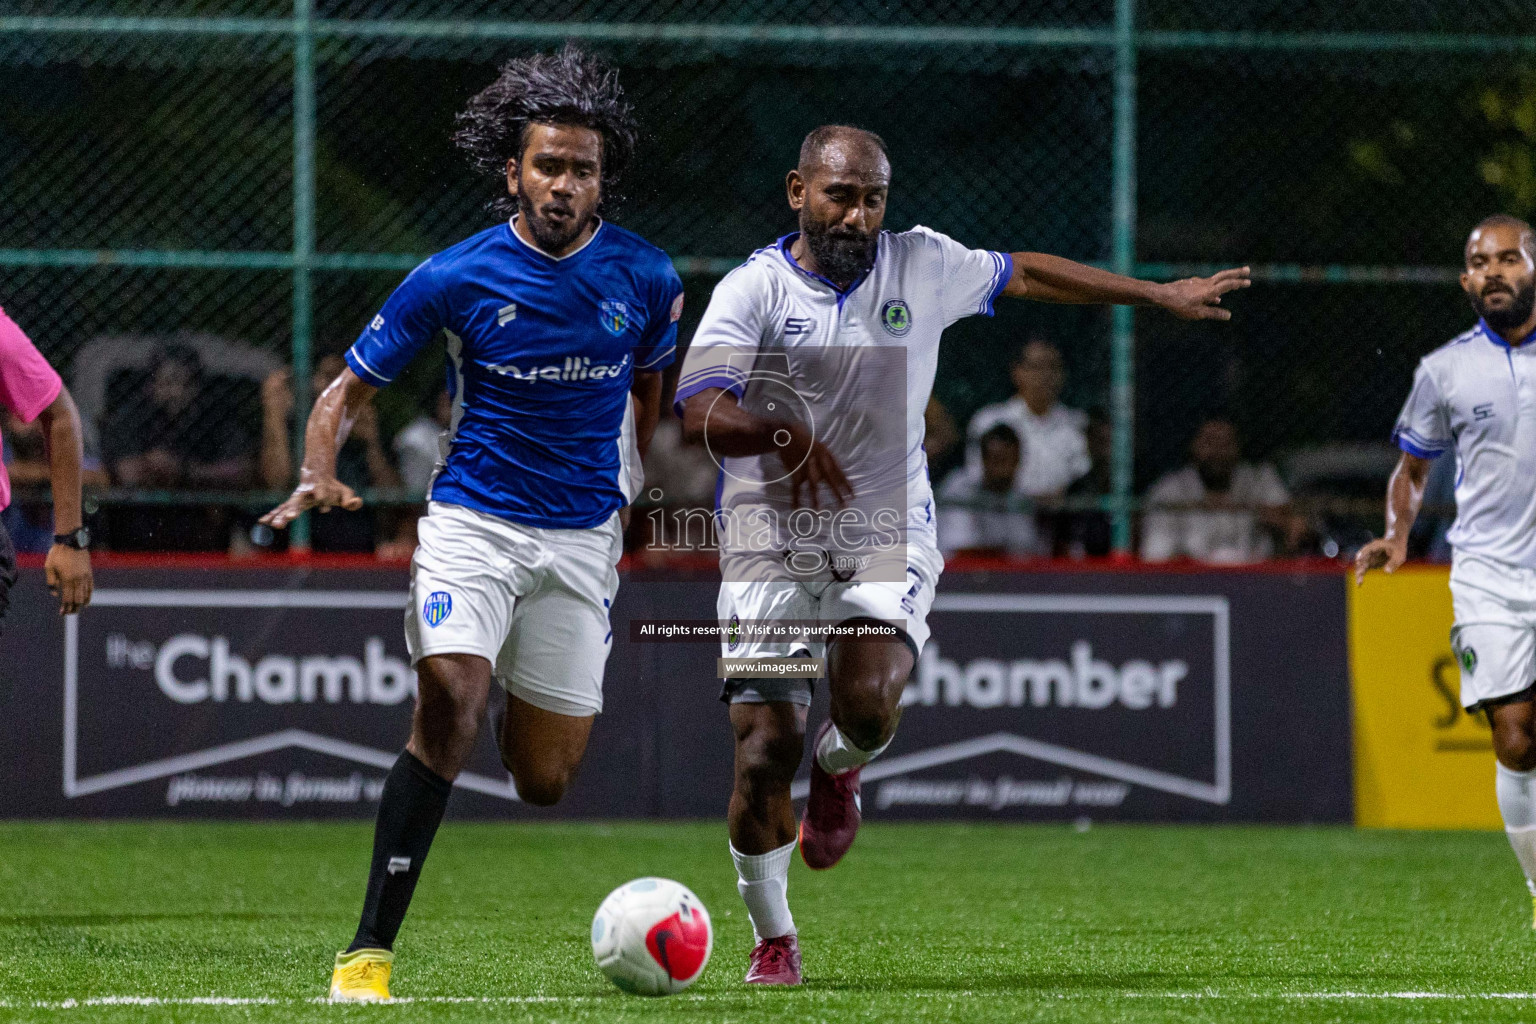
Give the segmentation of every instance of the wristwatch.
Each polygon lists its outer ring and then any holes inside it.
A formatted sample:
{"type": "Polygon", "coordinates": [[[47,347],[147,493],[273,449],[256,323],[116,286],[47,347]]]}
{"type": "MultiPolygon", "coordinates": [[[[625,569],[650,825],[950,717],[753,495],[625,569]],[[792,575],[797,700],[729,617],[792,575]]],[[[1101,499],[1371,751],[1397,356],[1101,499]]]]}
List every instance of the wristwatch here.
{"type": "Polygon", "coordinates": [[[87,550],[91,540],[91,533],[87,527],[82,526],[67,534],[54,534],[53,541],[55,545],[61,545],[79,550],[87,550]]]}

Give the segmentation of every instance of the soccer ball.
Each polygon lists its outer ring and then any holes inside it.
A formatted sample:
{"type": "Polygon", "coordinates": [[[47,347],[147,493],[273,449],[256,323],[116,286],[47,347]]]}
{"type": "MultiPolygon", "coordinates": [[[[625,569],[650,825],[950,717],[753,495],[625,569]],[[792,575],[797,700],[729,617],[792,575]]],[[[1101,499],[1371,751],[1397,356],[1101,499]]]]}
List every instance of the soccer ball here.
{"type": "Polygon", "coordinates": [[[607,896],[594,917],[591,934],[592,948],[598,967],[619,989],[632,994],[659,996],[683,991],[701,975],[712,950],[713,936],[709,914],[699,900],[686,886],[663,878],[641,878],[622,885],[607,896]]]}

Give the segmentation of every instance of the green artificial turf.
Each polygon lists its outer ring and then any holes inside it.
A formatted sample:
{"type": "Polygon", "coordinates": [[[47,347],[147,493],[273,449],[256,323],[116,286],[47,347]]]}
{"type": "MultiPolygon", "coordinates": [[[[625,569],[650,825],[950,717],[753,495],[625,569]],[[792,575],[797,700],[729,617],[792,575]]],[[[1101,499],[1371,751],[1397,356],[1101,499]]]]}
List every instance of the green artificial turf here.
{"type": "Polygon", "coordinates": [[[750,939],[720,823],[482,825],[450,823],[440,832],[398,946],[394,993],[417,1001],[389,1006],[334,1006],[313,1001],[325,993],[333,954],[352,934],[366,870],[371,829],[365,825],[87,824],[0,824],[0,1019],[48,1021],[730,1021],[924,1022],[931,1021],[1536,1021],[1536,999],[1493,997],[1536,991],[1536,942],[1524,887],[1502,835],[1277,828],[920,826],[868,825],[846,861],[831,873],[792,870],[790,893],[801,933],[807,984],[799,990],[748,990],[740,984],[750,939]],[[674,877],[695,889],[715,917],[716,951],[701,981],[683,995],[659,1000],[624,996],[595,971],[587,939],[592,912],[611,887],[647,873],[674,877]],[[103,1006],[102,997],[147,997],[156,1003],[103,1006]],[[184,1001],[210,995],[241,1001],[222,1006],[184,1001]]]}

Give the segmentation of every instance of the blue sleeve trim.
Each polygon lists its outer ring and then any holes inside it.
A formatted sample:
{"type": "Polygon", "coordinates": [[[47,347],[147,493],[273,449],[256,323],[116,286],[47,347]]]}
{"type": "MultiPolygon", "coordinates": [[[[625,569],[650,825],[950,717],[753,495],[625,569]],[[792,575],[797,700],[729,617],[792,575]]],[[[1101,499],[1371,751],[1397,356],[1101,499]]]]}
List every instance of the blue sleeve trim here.
{"type": "Polygon", "coordinates": [[[1002,293],[1012,278],[1012,265],[1011,258],[1008,254],[992,251],[991,255],[997,265],[995,271],[996,277],[985,303],[979,312],[983,315],[990,317],[994,316],[994,304],[996,300],[1002,293]]]}
{"type": "Polygon", "coordinates": [[[1421,459],[1432,460],[1444,453],[1445,448],[1426,447],[1422,446],[1409,437],[1406,431],[1399,430],[1395,432],[1393,438],[1394,442],[1400,449],[1421,459]]]}
{"type": "Polygon", "coordinates": [[[686,400],[703,391],[713,388],[721,388],[733,394],[739,399],[743,396],[746,385],[744,381],[734,381],[727,377],[714,376],[701,379],[678,388],[674,398],[673,410],[681,418],[686,400]]]}
{"type": "Polygon", "coordinates": [[[384,388],[392,382],[388,379],[383,377],[367,366],[355,352],[355,345],[344,353],[344,360],[357,376],[365,382],[377,388],[384,388]]]}

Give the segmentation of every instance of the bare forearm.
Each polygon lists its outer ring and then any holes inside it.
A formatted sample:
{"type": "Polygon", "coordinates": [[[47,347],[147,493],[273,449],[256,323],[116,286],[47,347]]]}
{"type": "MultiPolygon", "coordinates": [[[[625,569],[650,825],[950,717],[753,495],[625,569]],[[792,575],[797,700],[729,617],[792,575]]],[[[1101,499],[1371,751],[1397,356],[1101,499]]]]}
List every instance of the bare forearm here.
{"type": "Polygon", "coordinates": [[[1043,302],[1077,304],[1156,305],[1159,284],[1117,274],[1059,257],[1041,253],[1017,252],[1012,254],[1013,275],[1003,294],[1043,302]]]}
{"type": "Polygon", "coordinates": [[[286,421],[277,417],[268,417],[263,425],[262,445],[260,459],[260,471],[263,485],[272,489],[286,488],[292,481],[292,459],[289,441],[289,433],[286,421]]]}
{"type": "Polygon", "coordinates": [[[402,482],[399,473],[388,458],[376,436],[368,442],[366,448],[366,457],[370,480],[374,486],[392,488],[401,486],[402,482]]]}
{"type": "Polygon", "coordinates": [[[684,408],[684,434],[689,441],[704,441],[711,452],[719,456],[742,457],[782,451],[797,426],[787,421],[762,418],[741,408],[735,396],[718,389],[709,389],[688,398],[684,408]]]}
{"type": "Polygon", "coordinates": [[[82,526],[81,492],[82,434],[78,412],[67,390],[61,389],[59,396],[41,415],[44,441],[48,458],[50,482],[54,507],[54,528],[57,533],[70,533],[82,526]]]}
{"type": "Polygon", "coordinates": [[[346,370],[317,397],[306,427],[303,462],[300,468],[300,484],[319,478],[334,478],[337,452],[344,443],[359,412],[372,398],[377,389],[361,381],[350,369],[346,370]]]}
{"type": "Polygon", "coordinates": [[[636,373],[631,391],[635,401],[636,433],[637,446],[642,459],[646,455],[660,416],[660,402],[662,387],[662,374],[652,373],[636,373]]]}
{"type": "Polygon", "coordinates": [[[1400,460],[1389,481],[1386,515],[1386,538],[1396,544],[1406,546],[1408,538],[1422,505],[1429,462],[1406,453],[1400,460]]]}

